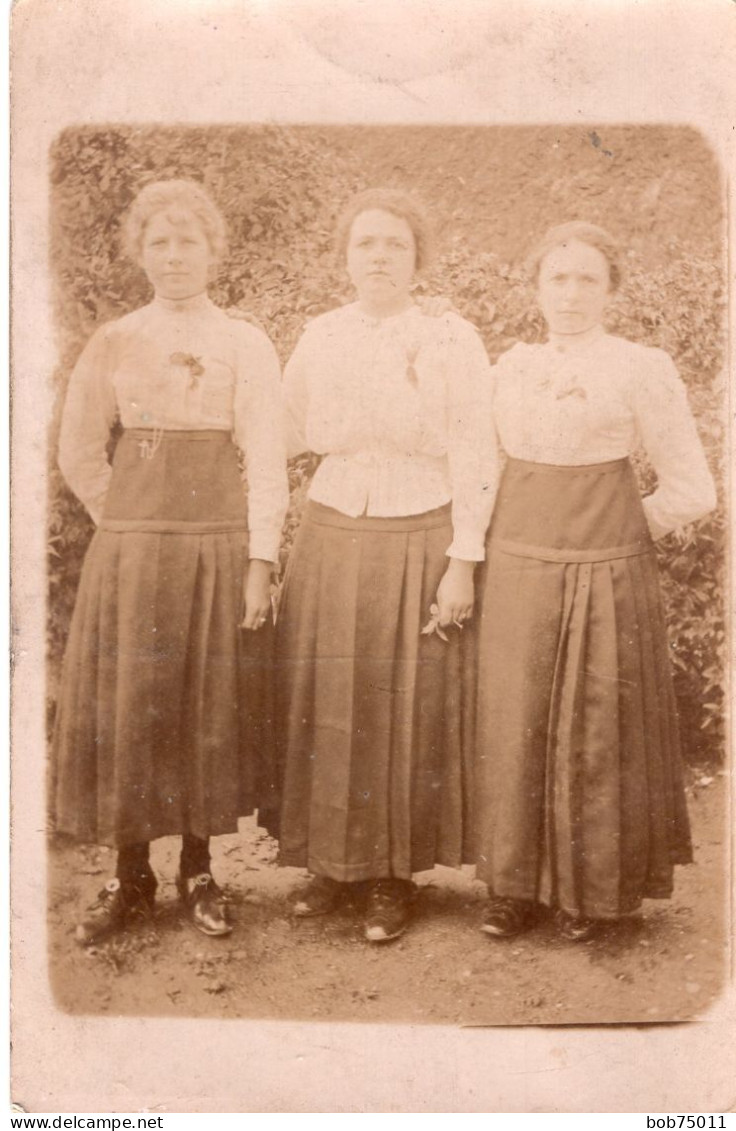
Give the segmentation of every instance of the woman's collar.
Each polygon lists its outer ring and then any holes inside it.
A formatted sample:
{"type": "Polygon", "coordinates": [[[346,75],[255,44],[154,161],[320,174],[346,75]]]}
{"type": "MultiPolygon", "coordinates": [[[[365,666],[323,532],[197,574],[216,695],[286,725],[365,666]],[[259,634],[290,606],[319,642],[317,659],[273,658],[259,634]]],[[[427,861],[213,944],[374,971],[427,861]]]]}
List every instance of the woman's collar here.
{"type": "Polygon", "coordinates": [[[586,354],[597,346],[608,336],[603,325],[599,324],[581,335],[550,335],[545,347],[557,354],[571,356],[581,356],[586,354]]]}
{"type": "Polygon", "coordinates": [[[170,299],[156,294],[153,300],[154,307],[173,313],[187,313],[205,311],[213,305],[206,291],[183,299],[170,299]]]}
{"type": "Polygon", "coordinates": [[[371,327],[383,326],[388,327],[400,324],[403,320],[415,316],[420,310],[412,300],[410,305],[395,313],[386,315],[375,315],[363,310],[358,302],[353,304],[353,310],[358,319],[361,324],[371,327]]]}

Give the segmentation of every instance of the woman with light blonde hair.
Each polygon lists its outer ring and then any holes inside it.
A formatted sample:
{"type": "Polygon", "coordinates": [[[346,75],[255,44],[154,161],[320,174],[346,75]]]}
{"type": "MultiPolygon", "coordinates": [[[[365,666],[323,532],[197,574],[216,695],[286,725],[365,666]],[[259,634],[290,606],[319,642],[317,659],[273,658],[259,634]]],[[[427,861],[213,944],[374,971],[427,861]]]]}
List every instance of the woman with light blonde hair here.
{"type": "Polygon", "coordinates": [[[72,372],[62,417],[58,465],[97,525],[85,560],[65,656],[54,737],[56,828],[81,840],[117,848],[117,870],[76,930],[81,944],[96,943],[151,911],[157,883],[148,856],[152,839],[177,834],[183,837],[178,886],[184,910],[198,930],[217,937],[232,930],[221,892],[211,874],[209,837],[236,831],[238,818],[274,801],[266,783],[272,727],[270,585],[288,499],[278,360],[268,337],[248,323],[228,318],[207,296],[207,285],[225,249],[225,223],[201,185],[174,179],[145,186],[131,206],[125,230],[128,254],[142,267],[154,292],[151,303],[97,329],[72,372]],[[110,465],[107,453],[113,423],[118,419],[124,428],[110,465]],[[238,463],[238,449],[244,454],[248,488],[246,495],[238,463]]]}

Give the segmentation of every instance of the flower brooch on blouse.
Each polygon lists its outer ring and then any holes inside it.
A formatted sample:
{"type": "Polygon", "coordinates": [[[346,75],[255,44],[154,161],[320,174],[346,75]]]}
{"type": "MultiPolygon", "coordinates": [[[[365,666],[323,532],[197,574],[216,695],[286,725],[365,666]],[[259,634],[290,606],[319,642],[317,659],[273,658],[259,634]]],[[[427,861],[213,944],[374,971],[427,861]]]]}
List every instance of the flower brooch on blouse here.
{"type": "Polygon", "coordinates": [[[570,397],[575,397],[582,400],[587,400],[587,391],[580,385],[575,383],[576,379],[572,376],[563,384],[558,381],[552,376],[548,375],[538,380],[536,384],[537,389],[544,392],[549,391],[553,393],[556,400],[561,400],[570,397]]]}
{"type": "Polygon", "coordinates": [[[587,401],[587,394],[581,378],[571,367],[568,358],[555,356],[549,370],[535,382],[537,389],[542,392],[551,392],[556,400],[560,400],[572,397],[587,401]]]}
{"type": "Polygon", "coordinates": [[[406,379],[412,386],[416,388],[418,383],[418,377],[415,366],[421,347],[420,345],[414,345],[406,347],[406,357],[407,363],[406,374],[406,379]]]}
{"type": "Polygon", "coordinates": [[[173,352],[169,358],[169,363],[174,366],[178,367],[187,368],[189,375],[189,389],[197,389],[199,378],[205,373],[205,369],[200,359],[191,354],[186,354],[182,352],[173,352]]]}

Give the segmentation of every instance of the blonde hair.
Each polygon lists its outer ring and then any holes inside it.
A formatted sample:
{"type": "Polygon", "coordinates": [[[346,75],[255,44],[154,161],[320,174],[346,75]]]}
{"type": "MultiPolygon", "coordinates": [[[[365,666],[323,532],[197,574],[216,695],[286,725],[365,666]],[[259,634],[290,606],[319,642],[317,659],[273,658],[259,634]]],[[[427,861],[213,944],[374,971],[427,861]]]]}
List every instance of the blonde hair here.
{"type": "Polygon", "coordinates": [[[359,193],[350,199],[338,218],[335,229],[335,242],[338,253],[343,257],[346,253],[352,226],[357,217],[367,211],[379,210],[390,213],[406,222],[412,230],[415,243],[415,270],[422,270],[431,259],[431,229],[429,220],[423,206],[410,194],[400,189],[384,188],[373,188],[359,193]]]}
{"type": "Polygon", "coordinates": [[[201,185],[182,178],[149,183],[136,196],[126,218],[123,231],[125,251],[135,262],[139,262],[146,227],[155,214],[162,212],[174,212],[178,209],[186,209],[197,218],[209,243],[212,254],[218,260],[222,258],[227,250],[226,225],[221,213],[201,185]]]}
{"type": "Polygon", "coordinates": [[[623,275],[620,245],[605,229],[594,224],[581,221],[572,221],[550,228],[535,246],[526,261],[527,270],[530,278],[534,283],[538,282],[539,271],[543,260],[552,250],[571,242],[575,241],[589,245],[602,253],[608,262],[610,288],[614,291],[620,287],[623,275]]]}

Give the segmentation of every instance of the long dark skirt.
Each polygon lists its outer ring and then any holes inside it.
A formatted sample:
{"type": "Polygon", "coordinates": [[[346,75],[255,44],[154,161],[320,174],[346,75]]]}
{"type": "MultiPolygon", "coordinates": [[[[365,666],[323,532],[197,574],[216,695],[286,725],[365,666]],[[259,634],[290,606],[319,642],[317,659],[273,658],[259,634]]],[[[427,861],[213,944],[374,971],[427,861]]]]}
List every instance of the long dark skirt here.
{"type": "Polygon", "coordinates": [[[403,878],[439,863],[454,866],[470,858],[472,667],[473,627],[448,630],[449,641],[421,633],[448,562],[446,551],[452,540],[449,507],[407,518],[350,518],[317,503],[309,503],[289,563],[277,630],[278,715],[284,776],[279,861],[345,882],[393,876],[403,878]]]}
{"type": "Polygon", "coordinates": [[[537,901],[590,917],[614,917],[636,909],[643,899],[671,896],[674,865],[692,860],[681,770],[676,712],[654,547],[649,536],[633,472],[627,460],[582,467],[555,467],[510,459],[504,475],[490,532],[487,567],[482,592],[476,770],[477,872],[495,894],[537,901]]]}
{"type": "Polygon", "coordinates": [[[167,835],[187,833],[203,837],[237,830],[237,818],[273,801],[267,778],[272,734],[271,669],[273,635],[268,626],[256,633],[242,631],[243,582],[248,560],[245,500],[234,447],[227,433],[217,431],[149,433],[128,431],[118,443],[105,513],[85,559],[63,667],[54,739],[56,828],[84,840],[118,847],[167,835]]]}

